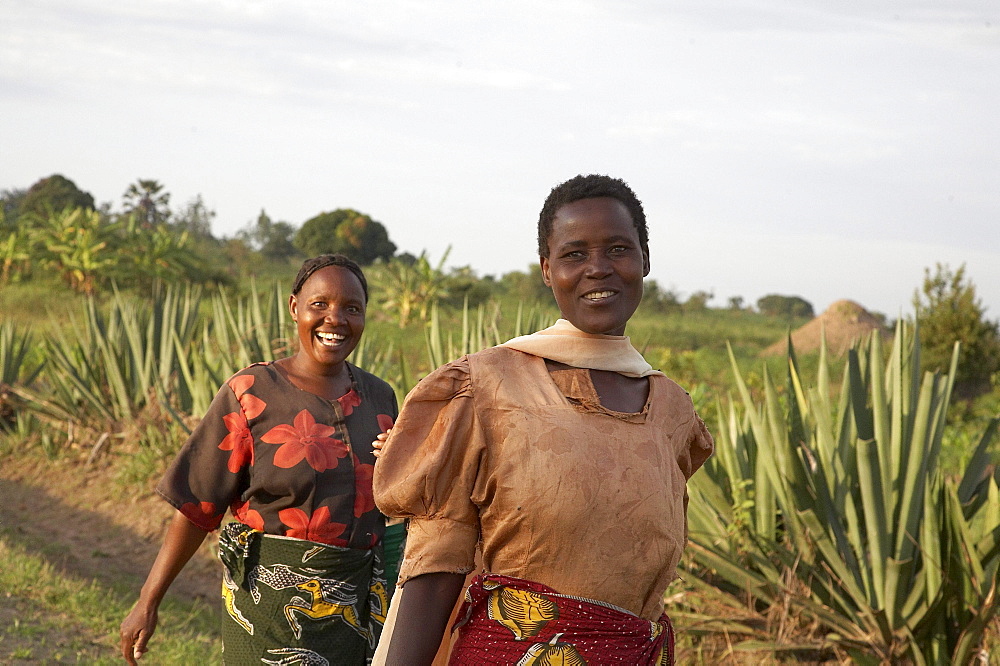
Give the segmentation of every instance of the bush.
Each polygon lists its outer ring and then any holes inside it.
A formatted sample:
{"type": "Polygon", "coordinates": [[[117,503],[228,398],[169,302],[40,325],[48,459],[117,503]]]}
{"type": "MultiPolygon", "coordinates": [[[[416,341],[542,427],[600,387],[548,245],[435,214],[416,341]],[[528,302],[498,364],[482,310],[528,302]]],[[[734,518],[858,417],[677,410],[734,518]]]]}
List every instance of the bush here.
{"type": "Polygon", "coordinates": [[[934,275],[926,268],[922,297],[918,292],[914,297],[916,316],[923,351],[921,366],[929,371],[941,371],[948,367],[956,341],[960,343],[955,378],[957,396],[971,398],[989,391],[991,376],[1000,371],[1000,333],[997,322],[985,320],[985,310],[976,295],[975,285],[966,281],[964,264],[954,273],[945,265],[938,264],[934,275]]]}
{"type": "Polygon", "coordinates": [[[969,664],[1000,606],[996,593],[1000,560],[1000,476],[988,462],[988,447],[999,426],[995,418],[977,445],[963,473],[956,479],[945,474],[939,459],[958,356],[953,357],[947,374],[919,372],[920,345],[909,327],[898,323],[892,353],[884,366],[880,335],[851,351],[836,405],[823,350],[814,387],[806,385],[793,352],[788,357],[788,382],[784,403],[766,371],[763,404],[757,404],[737,370],[737,387],[743,403],[742,415],[733,404],[721,414],[715,429],[717,454],[690,483],[691,572],[715,586],[717,597],[732,599],[729,605],[746,609],[741,619],[730,620],[751,637],[742,647],[758,649],[767,638],[776,653],[789,650],[848,655],[857,663],[969,664]]]}
{"type": "Polygon", "coordinates": [[[760,313],[770,316],[805,317],[813,317],[814,313],[813,306],[807,301],[797,296],[784,296],[776,294],[771,294],[760,298],[757,302],[757,307],[760,313]]]}

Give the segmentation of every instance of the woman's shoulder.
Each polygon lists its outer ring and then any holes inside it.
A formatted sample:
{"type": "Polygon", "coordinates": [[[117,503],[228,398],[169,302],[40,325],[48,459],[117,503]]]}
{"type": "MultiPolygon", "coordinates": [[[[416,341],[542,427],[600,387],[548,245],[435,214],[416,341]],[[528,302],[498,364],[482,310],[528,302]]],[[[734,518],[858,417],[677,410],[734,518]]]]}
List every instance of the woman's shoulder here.
{"type": "Polygon", "coordinates": [[[419,380],[407,396],[406,402],[422,402],[447,401],[463,394],[471,394],[471,378],[469,360],[470,356],[466,355],[440,366],[419,380]]]}
{"type": "Polygon", "coordinates": [[[649,379],[662,387],[661,391],[666,395],[677,398],[688,395],[687,391],[676,382],[664,374],[650,374],[649,379]]]}
{"type": "Polygon", "coordinates": [[[381,397],[394,396],[394,390],[386,381],[375,375],[355,365],[348,363],[355,382],[362,393],[381,397]]]}
{"type": "Polygon", "coordinates": [[[664,375],[652,375],[648,378],[656,385],[655,394],[657,402],[676,418],[677,414],[688,412],[694,415],[694,405],[689,393],[675,381],[664,375]]]}
{"type": "Polygon", "coordinates": [[[440,367],[427,377],[443,380],[447,379],[455,382],[476,384],[495,376],[500,376],[506,373],[523,368],[524,364],[534,357],[529,354],[514,349],[501,346],[495,346],[470,354],[461,357],[440,367]]]}
{"type": "Polygon", "coordinates": [[[274,361],[263,361],[253,363],[239,370],[233,374],[233,376],[250,375],[254,375],[259,376],[265,374],[272,374],[274,371],[274,361]]]}
{"type": "Polygon", "coordinates": [[[254,382],[264,380],[276,381],[280,378],[280,374],[276,370],[273,361],[267,361],[254,363],[241,369],[234,373],[226,380],[225,384],[233,387],[234,383],[243,384],[249,379],[254,382]]]}
{"type": "Polygon", "coordinates": [[[531,354],[508,347],[500,346],[494,346],[466,356],[458,361],[465,360],[465,367],[470,369],[469,371],[476,374],[486,371],[498,371],[502,372],[513,368],[522,367],[536,357],[531,354]]]}
{"type": "Polygon", "coordinates": [[[421,379],[411,392],[413,399],[424,400],[447,400],[461,395],[472,396],[474,387],[489,383],[493,379],[502,378],[505,373],[517,370],[530,355],[512,349],[501,347],[492,347],[481,351],[463,356],[440,366],[421,379]]]}

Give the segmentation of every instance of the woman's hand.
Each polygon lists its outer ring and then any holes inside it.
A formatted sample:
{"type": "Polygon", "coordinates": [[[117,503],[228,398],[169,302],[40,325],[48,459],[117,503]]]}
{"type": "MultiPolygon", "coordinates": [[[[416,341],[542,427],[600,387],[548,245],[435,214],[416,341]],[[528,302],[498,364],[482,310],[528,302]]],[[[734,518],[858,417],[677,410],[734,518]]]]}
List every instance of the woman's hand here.
{"type": "Polygon", "coordinates": [[[120,626],[121,646],[121,654],[130,665],[135,666],[136,660],[140,659],[147,650],[147,643],[155,631],[158,620],[158,608],[154,605],[148,605],[140,601],[136,604],[120,626]]]}
{"type": "Polygon", "coordinates": [[[163,597],[172,582],[209,534],[177,512],[168,527],[163,543],[144,584],[138,601],[120,626],[121,652],[124,659],[132,665],[148,651],[147,644],[155,630],[158,618],[158,608],[163,597]]]}
{"type": "Polygon", "coordinates": [[[376,440],[372,442],[373,453],[376,459],[380,457],[382,449],[392,429],[390,427],[388,430],[376,436],[376,440]]]}

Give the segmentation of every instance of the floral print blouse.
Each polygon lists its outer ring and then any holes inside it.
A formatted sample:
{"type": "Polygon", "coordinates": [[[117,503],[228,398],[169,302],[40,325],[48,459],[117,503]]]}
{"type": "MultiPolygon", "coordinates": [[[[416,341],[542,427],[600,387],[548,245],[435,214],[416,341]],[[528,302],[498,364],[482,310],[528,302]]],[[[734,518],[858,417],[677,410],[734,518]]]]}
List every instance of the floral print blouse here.
{"type": "Polygon", "coordinates": [[[209,532],[219,526],[228,508],[239,521],[266,533],[367,550],[378,544],[384,533],[384,517],[375,506],[372,491],[374,464],[371,441],[391,426],[398,411],[395,396],[389,384],[349,363],[353,389],[333,402],[294,386],[274,363],[258,363],[238,372],[219,390],[208,411],[158,485],[156,491],[196,525],[209,532]]]}

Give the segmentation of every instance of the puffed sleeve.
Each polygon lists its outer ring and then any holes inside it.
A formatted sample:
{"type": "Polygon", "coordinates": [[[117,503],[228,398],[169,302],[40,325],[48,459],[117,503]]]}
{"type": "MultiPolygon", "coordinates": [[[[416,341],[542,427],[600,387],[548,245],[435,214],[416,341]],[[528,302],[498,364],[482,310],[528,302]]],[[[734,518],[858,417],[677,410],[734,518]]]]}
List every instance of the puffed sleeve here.
{"type": "Polygon", "coordinates": [[[714,441],[705,424],[698,415],[694,413],[694,420],[688,433],[677,453],[677,462],[685,478],[688,479],[704,464],[714,451],[714,441]]]}
{"type": "Polygon", "coordinates": [[[238,389],[248,381],[237,375],[230,379],[218,392],[204,417],[192,433],[155,489],[195,525],[207,531],[217,529],[230,505],[240,498],[241,490],[247,483],[248,468],[252,461],[253,444],[244,407],[234,388],[238,389]]]}
{"type": "Polygon", "coordinates": [[[400,584],[418,575],[443,572],[468,574],[474,567],[475,548],[479,539],[479,512],[472,498],[485,452],[485,439],[475,407],[468,361],[465,357],[438,369],[420,381],[407,397],[375,468],[373,483],[376,504],[386,516],[410,518],[405,553],[399,576],[400,584]]]}

